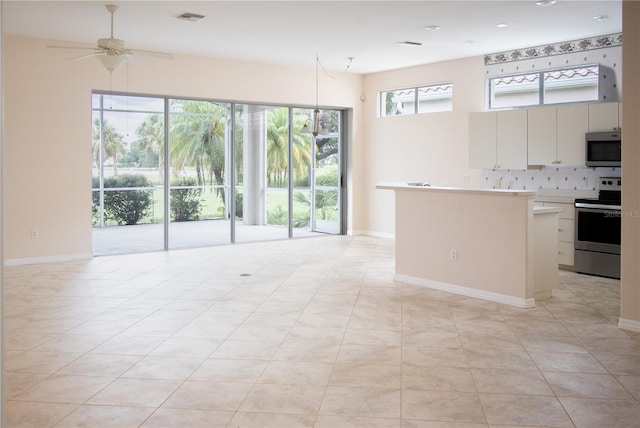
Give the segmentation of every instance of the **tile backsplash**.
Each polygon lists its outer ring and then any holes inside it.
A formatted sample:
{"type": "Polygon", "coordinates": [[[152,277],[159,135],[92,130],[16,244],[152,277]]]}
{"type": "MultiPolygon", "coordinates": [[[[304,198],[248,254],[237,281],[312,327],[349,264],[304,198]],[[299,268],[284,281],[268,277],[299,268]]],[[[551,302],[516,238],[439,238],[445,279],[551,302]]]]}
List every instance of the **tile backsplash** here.
{"type": "Polygon", "coordinates": [[[482,175],[482,188],[489,189],[507,189],[530,190],[546,189],[579,190],[598,190],[598,181],[600,177],[621,177],[621,167],[601,167],[597,168],[581,167],[546,167],[541,169],[520,170],[512,169],[484,169],[482,175]]]}

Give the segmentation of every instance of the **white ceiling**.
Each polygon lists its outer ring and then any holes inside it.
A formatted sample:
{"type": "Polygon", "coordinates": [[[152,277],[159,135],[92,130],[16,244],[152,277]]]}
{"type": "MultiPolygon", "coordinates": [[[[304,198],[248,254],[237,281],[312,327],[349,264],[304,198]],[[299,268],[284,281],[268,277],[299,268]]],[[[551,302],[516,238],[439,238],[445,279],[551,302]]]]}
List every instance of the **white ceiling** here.
{"type": "MultiPolygon", "coordinates": [[[[368,73],[563,41],[621,32],[622,0],[588,1],[558,0],[554,5],[542,7],[535,4],[535,0],[497,1],[191,1],[22,1],[1,1],[3,32],[69,42],[95,44],[98,38],[109,37],[109,15],[104,6],[108,3],[120,6],[115,16],[114,36],[126,41],[128,48],[163,51],[179,54],[191,54],[279,64],[314,67],[316,53],[326,70],[345,71],[349,57],[354,57],[349,72],[368,73]],[[199,22],[180,21],[175,17],[184,12],[192,12],[207,16],[199,22]],[[397,46],[396,42],[407,40],[424,43],[418,47],[397,46]],[[430,25],[439,25],[441,29],[432,33],[424,29],[430,25]],[[608,19],[601,21],[592,19],[598,15],[608,15],[608,19]],[[496,28],[497,23],[508,23],[508,28],[496,28]]],[[[79,52],[70,50],[69,57],[77,56],[79,52]]]]}

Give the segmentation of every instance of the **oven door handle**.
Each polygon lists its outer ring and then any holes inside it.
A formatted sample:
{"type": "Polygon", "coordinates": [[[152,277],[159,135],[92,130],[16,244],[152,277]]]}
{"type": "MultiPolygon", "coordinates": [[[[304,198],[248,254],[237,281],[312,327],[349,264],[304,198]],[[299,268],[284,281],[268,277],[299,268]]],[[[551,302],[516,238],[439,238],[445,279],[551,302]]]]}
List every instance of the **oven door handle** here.
{"type": "Polygon", "coordinates": [[[595,209],[616,210],[621,210],[621,206],[619,205],[608,205],[602,204],[580,203],[575,203],[575,207],[578,208],[590,208],[595,209]]]}

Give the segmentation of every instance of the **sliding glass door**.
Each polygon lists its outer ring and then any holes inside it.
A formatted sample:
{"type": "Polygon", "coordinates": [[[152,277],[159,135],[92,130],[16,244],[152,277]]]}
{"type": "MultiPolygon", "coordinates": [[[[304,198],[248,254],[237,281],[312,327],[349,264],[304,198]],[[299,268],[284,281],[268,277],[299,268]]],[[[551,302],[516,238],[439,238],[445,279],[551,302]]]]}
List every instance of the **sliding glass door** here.
{"type": "Polygon", "coordinates": [[[244,242],[288,238],[289,234],[289,109],[284,107],[244,104],[235,106],[236,116],[235,151],[236,163],[236,198],[235,242],[244,242]]]}
{"type": "Polygon", "coordinates": [[[227,244],[231,242],[229,219],[231,190],[228,186],[229,181],[227,177],[230,142],[229,126],[231,117],[230,104],[205,101],[170,99],[168,103],[169,113],[169,190],[169,216],[170,222],[168,238],[169,248],[181,248],[227,244]]]}
{"type": "Polygon", "coordinates": [[[252,104],[239,104],[200,100],[101,94],[93,94],[93,199],[94,251],[96,255],[195,247],[340,233],[341,215],[341,147],[343,112],[338,110],[321,110],[319,126],[313,127],[312,109],[252,104]]]}
{"type": "Polygon", "coordinates": [[[340,143],[342,131],[342,122],[340,112],[335,110],[321,110],[319,131],[313,146],[313,157],[312,204],[313,208],[311,222],[313,231],[334,234],[340,233],[340,208],[341,192],[340,143]]]}
{"type": "Polygon", "coordinates": [[[164,102],[162,98],[101,94],[93,94],[92,99],[92,203],[93,249],[94,255],[163,250],[164,246],[164,236],[162,226],[164,222],[164,197],[163,190],[165,185],[164,162],[164,142],[165,138],[164,113],[164,102]]]}

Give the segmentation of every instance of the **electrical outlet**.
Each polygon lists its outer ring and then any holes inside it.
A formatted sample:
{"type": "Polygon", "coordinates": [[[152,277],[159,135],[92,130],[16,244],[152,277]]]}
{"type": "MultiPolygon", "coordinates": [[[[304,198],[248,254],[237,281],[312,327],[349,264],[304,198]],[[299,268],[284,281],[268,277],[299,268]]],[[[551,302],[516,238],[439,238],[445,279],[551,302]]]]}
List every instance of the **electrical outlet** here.
{"type": "Polygon", "coordinates": [[[450,252],[450,258],[452,261],[456,261],[457,259],[457,250],[455,249],[451,249],[450,252]]]}
{"type": "Polygon", "coordinates": [[[39,237],[39,230],[37,228],[33,228],[31,232],[31,238],[34,239],[38,239],[39,237]]]}

